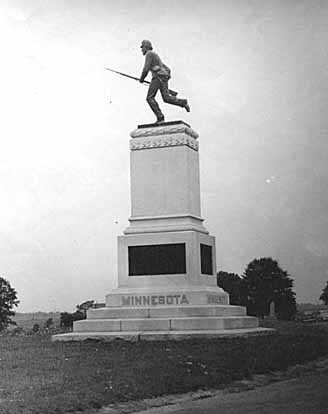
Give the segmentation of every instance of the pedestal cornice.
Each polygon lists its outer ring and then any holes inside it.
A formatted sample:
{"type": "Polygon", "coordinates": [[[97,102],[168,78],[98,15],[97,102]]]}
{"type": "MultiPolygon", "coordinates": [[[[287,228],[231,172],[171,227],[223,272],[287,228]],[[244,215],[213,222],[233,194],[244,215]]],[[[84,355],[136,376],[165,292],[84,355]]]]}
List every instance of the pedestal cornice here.
{"type": "Polygon", "coordinates": [[[181,133],[177,134],[165,135],[161,135],[145,137],[130,140],[130,149],[131,151],[148,149],[155,148],[173,147],[180,146],[186,146],[198,152],[198,142],[193,138],[181,133]]]}
{"type": "Polygon", "coordinates": [[[168,135],[176,134],[181,133],[185,134],[195,139],[199,138],[197,132],[193,130],[190,126],[182,121],[177,121],[175,122],[170,122],[157,125],[155,124],[149,124],[149,128],[147,125],[144,125],[131,132],[130,135],[133,138],[140,138],[144,137],[168,135]]]}
{"type": "Polygon", "coordinates": [[[199,232],[205,234],[209,233],[204,226],[203,223],[204,220],[200,217],[190,214],[183,214],[160,216],[154,216],[132,217],[129,218],[130,226],[122,233],[126,234],[161,233],[173,232],[182,231],[194,231],[199,232]]]}
{"type": "Polygon", "coordinates": [[[133,139],[130,142],[130,150],[139,150],[151,148],[156,148],[178,146],[187,146],[196,151],[198,151],[198,142],[195,140],[198,138],[198,134],[188,125],[181,121],[158,125],[150,124],[149,126],[145,125],[135,130],[130,134],[133,139]]]}

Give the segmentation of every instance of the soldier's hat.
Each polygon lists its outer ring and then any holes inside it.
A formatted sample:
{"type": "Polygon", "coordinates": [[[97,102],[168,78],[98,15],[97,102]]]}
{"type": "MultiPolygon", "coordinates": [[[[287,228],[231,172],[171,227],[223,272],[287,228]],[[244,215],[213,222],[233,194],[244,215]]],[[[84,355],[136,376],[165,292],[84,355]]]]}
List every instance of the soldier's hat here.
{"type": "Polygon", "coordinates": [[[151,50],[153,49],[152,46],[151,42],[148,40],[143,40],[140,47],[146,47],[146,49],[151,50]]]}

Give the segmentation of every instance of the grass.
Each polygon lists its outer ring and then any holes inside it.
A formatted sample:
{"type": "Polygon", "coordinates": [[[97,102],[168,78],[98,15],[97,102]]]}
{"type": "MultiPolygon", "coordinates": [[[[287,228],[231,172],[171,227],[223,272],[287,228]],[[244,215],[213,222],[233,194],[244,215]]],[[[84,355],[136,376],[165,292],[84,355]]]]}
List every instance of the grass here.
{"type": "Polygon", "coordinates": [[[91,341],[72,343],[51,342],[49,336],[43,335],[18,336],[0,335],[0,414],[32,414],[59,414],[101,407],[115,402],[154,397],[165,394],[185,392],[198,389],[219,388],[234,380],[249,377],[253,374],[284,369],[289,366],[311,360],[328,354],[328,331],[318,326],[308,326],[292,323],[283,324],[275,323],[278,333],[274,335],[243,338],[228,338],[205,340],[198,339],[173,342],[166,341],[130,343],[119,340],[109,343],[91,341]]]}

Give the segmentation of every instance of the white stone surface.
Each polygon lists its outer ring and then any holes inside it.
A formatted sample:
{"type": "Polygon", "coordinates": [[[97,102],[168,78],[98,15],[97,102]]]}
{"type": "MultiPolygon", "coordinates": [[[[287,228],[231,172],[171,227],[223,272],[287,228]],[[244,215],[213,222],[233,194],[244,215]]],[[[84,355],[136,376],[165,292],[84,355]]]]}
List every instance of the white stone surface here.
{"type": "Polygon", "coordinates": [[[205,317],[201,318],[189,317],[188,318],[172,319],[171,322],[171,326],[173,331],[199,330],[224,330],[224,319],[219,317],[215,318],[205,317]]]}
{"type": "Polygon", "coordinates": [[[170,319],[131,319],[129,320],[122,320],[121,329],[123,331],[169,331],[170,329],[170,319]]]}
{"type": "Polygon", "coordinates": [[[218,317],[216,316],[205,316],[199,317],[189,316],[187,317],[175,317],[153,318],[135,318],[113,319],[90,319],[74,322],[74,332],[87,332],[134,331],[138,332],[149,331],[170,331],[205,330],[241,329],[244,328],[254,328],[258,327],[258,319],[253,317],[241,316],[218,317]]]}
{"type": "Polygon", "coordinates": [[[208,231],[205,228],[203,224],[204,220],[199,217],[185,214],[187,215],[178,215],[156,216],[146,216],[129,218],[130,225],[126,230],[125,228],[124,234],[132,234],[155,233],[179,232],[182,231],[195,231],[203,233],[208,235],[208,231]]]}
{"type": "Polygon", "coordinates": [[[148,308],[128,307],[104,307],[106,308],[90,309],[87,312],[87,319],[111,319],[140,318],[149,318],[149,312],[148,308]]]}
{"type": "Polygon", "coordinates": [[[176,146],[187,146],[194,150],[198,151],[198,143],[194,137],[187,136],[185,133],[179,133],[175,134],[167,135],[152,137],[154,136],[146,137],[133,137],[138,139],[130,140],[130,148],[133,152],[133,150],[140,150],[156,148],[160,148],[176,146]]]}
{"type": "Polygon", "coordinates": [[[145,287],[149,288],[154,287],[173,287],[193,285],[208,286],[217,286],[216,277],[216,256],[215,237],[195,231],[183,231],[179,232],[169,232],[126,235],[118,237],[118,287],[145,287]],[[129,276],[128,251],[129,246],[164,244],[170,244],[173,243],[185,243],[186,247],[186,273],[177,275],[135,276],[129,276]],[[200,248],[200,243],[212,246],[212,261],[213,275],[205,275],[201,274],[200,248]]]}
{"type": "Polygon", "coordinates": [[[188,125],[180,121],[173,125],[164,125],[160,126],[143,128],[139,128],[131,132],[130,136],[133,138],[145,138],[149,137],[153,138],[158,137],[158,138],[162,137],[166,140],[170,137],[178,135],[184,137],[191,137],[197,139],[199,134],[195,131],[188,125]]]}
{"type": "Polygon", "coordinates": [[[107,307],[95,309],[89,309],[87,312],[87,319],[110,319],[155,318],[168,318],[191,317],[220,316],[222,317],[227,316],[246,316],[246,309],[240,306],[222,305],[204,305],[194,306],[187,305],[183,306],[178,306],[136,307],[107,307]]]}
{"type": "Polygon", "coordinates": [[[189,285],[181,286],[177,285],[176,287],[168,286],[161,288],[148,287],[140,288],[135,287],[121,288],[116,289],[106,296],[106,306],[109,307],[125,306],[134,307],[142,307],[146,306],[153,307],[164,305],[168,306],[200,305],[229,305],[229,298],[228,294],[218,287],[200,286],[193,286],[189,285]]]}
{"type": "Polygon", "coordinates": [[[223,337],[237,337],[235,336],[246,337],[256,335],[270,335],[274,333],[274,329],[260,328],[231,329],[215,330],[201,330],[179,331],[151,331],[145,332],[129,331],[123,332],[119,331],[115,332],[74,332],[65,334],[61,334],[52,336],[52,341],[81,341],[90,339],[99,340],[106,342],[110,342],[117,339],[122,339],[133,342],[142,341],[177,340],[183,340],[191,338],[207,338],[207,339],[223,337]]]}
{"type": "Polygon", "coordinates": [[[90,338],[109,340],[116,338],[132,340],[180,339],[199,336],[208,338],[224,335],[238,335],[268,333],[272,331],[258,327],[258,318],[247,317],[245,308],[237,306],[229,306],[229,295],[217,286],[216,277],[216,251],[215,238],[208,234],[201,217],[200,200],[199,164],[197,133],[183,123],[173,125],[138,129],[131,133],[131,212],[130,223],[123,235],[118,237],[118,287],[110,292],[106,297],[106,308],[90,309],[87,313],[87,319],[74,322],[74,332],[70,334],[56,335],[52,340],[82,340],[90,338]],[[179,274],[145,275],[129,276],[129,247],[181,243],[185,244],[186,260],[185,273],[179,274]],[[212,247],[212,275],[202,274],[200,247],[201,243],[212,247]]]}
{"type": "Polygon", "coordinates": [[[200,216],[200,196],[199,173],[199,165],[198,152],[187,146],[176,146],[161,148],[140,150],[131,152],[131,214],[132,218],[136,217],[149,216],[186,215],[200,216]]]}
{"type": "Polygon", "coordinates": [[[149,317],[152,318],[169,317],[167,318],[188,317],[196,317],[219,316],[245,316],[246,312],[244,307],[234,306],[229,305],[225,306],[223,305],[219,306],[207,305],[201,306],[187,306],[175,307],[171,308],[169,307],[165,307],[149,308],[149,317]]]}
{"type": "Polygon", "coordinates": [[[251,328],[255,328],[259,326],[259,323],[258,318],[254,317],[247,316],[243,317],[236,317],[238,318],[232,317],[225,317],[224,320],[224,329],[234,329],[251,328]]]}
{"type": "Polygon", "coordinates": [[[117,331],[121,331],[121,320],[109,319],[96,319],[98,320],[92,319],[93,320],[85,319],[87,320],[83,320],[75,321],[73,325],[74,329],[74,332],[90,332],[94,331],[103,332],[117,331]]]}

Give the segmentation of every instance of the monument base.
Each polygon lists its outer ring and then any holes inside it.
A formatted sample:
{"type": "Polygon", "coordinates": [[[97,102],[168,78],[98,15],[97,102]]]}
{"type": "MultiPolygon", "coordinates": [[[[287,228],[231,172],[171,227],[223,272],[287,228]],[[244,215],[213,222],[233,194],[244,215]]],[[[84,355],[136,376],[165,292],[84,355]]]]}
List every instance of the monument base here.
{"type": "Polygon", "coordinates": [[[272,329],[263,328],[257,327],[259,328],[235,329],[230,329],[217,331],[213,330],[184,331],[164,332],[155,331],[131,332],[74,332],[65,334],[55,335],[52,337],[52,341],[70,341],[99,340],[105,342],[110,342],[119,339],[131,342],[143,341],[180,340],[200,338],[212,339],[219,337],[234,337],[239,336],[246,337],[244,336],[265,335],[271,334],[275,331],[272,329]]]}
{"type": "Polygon", "coordinates": [[[73,333],[52,336],[52,341],[79,341],[89,339],[97,339],[107,341],[118,339],[122,339],[130,341],[145,340],[175,340],[189,338],[247,335],[270,333],[271,329],[259,328],[258,318],[247,316],[245,307],[229,305],[227,294],[217,287],[187,287],[175,291],[168,289],[157,291],[144,288],[143,289],[119,288],[112,291],[106,298],[107,307],[87,310],[87,319],[74,322],[73,333]]]}
{"type": "Polygon", "coordinates": [[[217,286],[216,267],[216,248],[215,239],[205,228],[201,217],[200,202],[198,134],[182,121],[175,121],[161,124],[141,125],[131,133],[130,147],[131,151],[131,212],[130,223],[123,235],[118,237],[118,288],[113,290],[106,297],[106,307],[88,310],[87,319],[74,322],[73,333],[53,336],[53,340],[65,341],[91,339],[110,340],[120,338],[128,340],[158,340],[235,335],[261,334],[271,332],[271,330],[260,328],[258,318],[247,316],[245,307],[229,305],[229,295],[217,286]]]}

